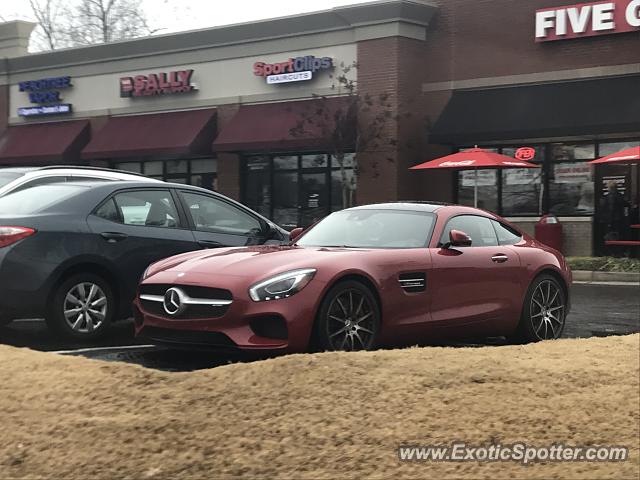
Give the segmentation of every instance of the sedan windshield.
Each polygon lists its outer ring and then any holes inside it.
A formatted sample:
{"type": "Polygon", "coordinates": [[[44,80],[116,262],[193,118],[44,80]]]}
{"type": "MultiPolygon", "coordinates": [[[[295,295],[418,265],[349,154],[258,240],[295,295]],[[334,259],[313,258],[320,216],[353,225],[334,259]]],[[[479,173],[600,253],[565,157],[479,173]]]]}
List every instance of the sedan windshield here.
{"type": "Polygon", "coordinates": [[[296,243],[301,246],[328,247],[377,248],[419,248],[427,246],[435,221],[435,215],[425,212],[393,210],[356,209],[337,212],[332,214],[320,222],[308,232],[296,243]]]}
{"type": "Polygon", "coordinates": [[[10,183],[16,179],[24,175],[26,173],[24,172],[13,172],[15,171],[8,172],[4,172],[0,171],[0,188],[1,188],[10,183]]]}
{"type": "Polygon", "coordinates": [[[0,198],[0,215],[12,215],[33,214],[41,212],[53,205],[60,203],[81,191],[87,190],[91,186],[80,184],[46,184],[32,187],[28,189],[16,191],[8,194],[0,198]]]}

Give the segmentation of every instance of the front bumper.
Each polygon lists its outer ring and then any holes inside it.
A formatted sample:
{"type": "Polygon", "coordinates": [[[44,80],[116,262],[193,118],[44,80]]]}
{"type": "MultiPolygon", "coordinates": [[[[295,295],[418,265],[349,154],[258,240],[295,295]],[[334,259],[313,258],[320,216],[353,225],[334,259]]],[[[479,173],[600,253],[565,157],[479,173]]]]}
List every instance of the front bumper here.
{"type": "MultiPolygon", "coordinates": [[[[323,289],[322,283],[313,281],[294,296],[284,299],[262,302],[254,302],[249,298],[245,288],[231,289],[233,300],[222,316],[203,319],[200,311],[197,318],[189,318],[188,311],[180,318],[172,318],[168,315],[146,307],[138,295],[134,303],[134,315],[136,335],[144,337],[153,343],[177,347],[200,348],[219,350],[268,351],[291,353],[307,351],[318,305],[323,289]]],[[[153,282],[160,284],[169,284],[164,277],[158,279],[154,275],[153,282]]],[[[210,281],[211,288],[219,288],[223,282],[210,281]]],[[[189,284],[170,282],[171,285],[180,287],[189,284]]]]}

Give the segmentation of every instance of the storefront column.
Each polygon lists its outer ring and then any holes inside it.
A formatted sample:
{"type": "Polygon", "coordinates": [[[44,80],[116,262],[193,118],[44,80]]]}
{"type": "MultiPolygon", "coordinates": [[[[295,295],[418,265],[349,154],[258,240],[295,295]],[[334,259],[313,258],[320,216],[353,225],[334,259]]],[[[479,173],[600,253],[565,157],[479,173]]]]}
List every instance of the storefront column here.
{"type": "MultiPolygon", "coordinates": [[[[239,201],[241,200],[241,155],[234,153],[222,152],[218,152],[216,156],[217,158],[217,183],[219,192],[229,197],[239,201]]],[[[219,134],[237,113],[240,105],[224,105],[217,107],[217,132],[219,134]]]]}

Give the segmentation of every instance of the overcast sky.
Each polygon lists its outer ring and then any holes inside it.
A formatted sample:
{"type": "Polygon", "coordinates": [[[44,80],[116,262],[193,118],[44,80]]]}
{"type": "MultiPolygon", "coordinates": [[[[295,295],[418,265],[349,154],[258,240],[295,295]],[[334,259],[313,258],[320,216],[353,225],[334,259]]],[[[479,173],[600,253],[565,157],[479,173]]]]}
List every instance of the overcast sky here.
{"type": "MultiPolygon", "coordinates": [[[[162,33],[201,28],[250,21],[258,19],[278,17],[306,12],[329,9],[336,6],[361,3],[365,3],[371,0],[141,0],[145,7],[146,12],[153,26],[165,28],[162,33]]],[[[28,20],[32,19],[28,0],[0,0],[0,17],[6,20],[18,18],[28,20]]]]}

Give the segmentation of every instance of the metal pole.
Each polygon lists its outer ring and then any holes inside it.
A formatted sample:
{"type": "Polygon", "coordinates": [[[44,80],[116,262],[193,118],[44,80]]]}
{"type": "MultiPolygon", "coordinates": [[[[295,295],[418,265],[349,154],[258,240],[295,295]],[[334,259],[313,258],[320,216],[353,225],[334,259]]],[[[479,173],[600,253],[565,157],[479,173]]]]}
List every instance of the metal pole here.
{"type": "Polygon", "coordinates": [[[478,200],[478,168],[475,168],[474,191],[474,207],[477,208],[478,200]]]}

